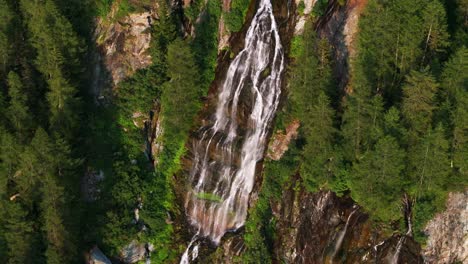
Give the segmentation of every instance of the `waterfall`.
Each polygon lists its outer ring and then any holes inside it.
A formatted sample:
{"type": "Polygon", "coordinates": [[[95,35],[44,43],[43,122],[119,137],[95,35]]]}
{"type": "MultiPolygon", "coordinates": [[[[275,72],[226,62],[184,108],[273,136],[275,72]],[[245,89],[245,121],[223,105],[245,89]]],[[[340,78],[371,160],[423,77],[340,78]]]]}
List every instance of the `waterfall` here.
{"type": "Polygon", "coordinates": [[[197,139],[193,141],[193,154],[192,165],[188,179],[190,184],[185,203],[185,210],[189,223],[199,232],[197,236],[208,238],[215,244],[219,244],[222,237],[226,232],[236,230],[244,224],[247,214],[249,194],[253,190],[256,167],[257,163],[263,158],[268,130],[279,102],[281,76],[284,66],[284,57],[279,35],[270,0],[260,0],[258,8],[245,37],[245,47],[232,61],[219,91],[217,107],[210,124],[200,128],[197,139]]]}
{"type": "MultiPolygon", "coordinates": [[[[180,264],[187,264],[190,262],[189,259],[189,251],[192,246],[196,241],[198,238],[198,234],[197,234],[193,236],[193,237],[187,248],[181,258],[180,264]]],[[[192,256],[192,260],[196,259],[198,256],[198,245],[196,245],[193,250],[192,256]]]]}
{"type": "Polygon", "coordinates": [[[341,247],[343,241],[346,234],[349,223],[352,216],[359,208],[357,208],[351,212],[348,217],[345,225],[338,238],[334,248],[334,251],[331,257],[330,261],[333,262],[334,257],[341,247]]]}
{"type": "Polygon", "coordinates": [[[406,237],[404,234],[399,240],[397,244],[396,250],[392,258],[391,264],[398,264],[399,255],[401,250],[401,248],[406,238],[406,237]]]}

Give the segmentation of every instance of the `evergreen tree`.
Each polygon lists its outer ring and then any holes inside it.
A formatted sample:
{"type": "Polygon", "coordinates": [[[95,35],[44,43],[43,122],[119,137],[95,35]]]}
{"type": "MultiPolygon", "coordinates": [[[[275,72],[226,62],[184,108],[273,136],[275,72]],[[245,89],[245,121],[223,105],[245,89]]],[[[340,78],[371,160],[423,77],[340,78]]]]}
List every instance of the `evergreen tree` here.
{"type": "Polygon", "coordinates": [[[333,152],[334,129],[333,124],[334,111],[330,108],[329,101],[324,92],[321,92],[316,102],[306,114],[304,125],[306,144],[304,148],[303,163],[301,170],[301,174],[310,190],[316,190],[324,184],[331,183],[333,170],[333,163],[336,158],[333,152]]]}
{"type": "Polygon", "coordinates": [[[410,173],[414,187],[413,192],[417,196],[421,193],[442,190],[447,182],[450,171],[450,163],[448,157],[448,142],[445,138],[444,131],[441,125],[438,125],[435,130],[430,129],[428,132],[409,154],[410,173]]]}
{"type": "Polygon", "coordinates": [[[423,64],[425,60],[431,61],[429,60],[434,57],[437,52],[441,52],[444,48],[448,46],[448,41],[449,35],[447,31],[447,20],[445,10],[443,4],[438,0],[430,0],[426,5],[422,13],[423,26],[426,37],[424,45],[423,64]]]}
{"type": "Polygon", "coordinates": [[[408,75],[406,83],[403,88],[403,93],[404,95],[402,105],[402,112],[409,130],[410,144],[414,144],[420,136],[424,136],[432,124],[432,119],[435,100],[435,94],[438,88],[438,85],[433,77],[427,72],[419,72],[413,71],[408,75]]]}
{"type": "Polygon", "coordinates": [[[7,113],[9,119],[14,129],[18,134],[20,139],[24,138],[26,130],[32,125],[31,113],[27,104],[27,98],[20,77],[14,72],[10,72],[8,75],[8,84],[9,88],[8,91],[10,99],[8,108],[7,113]]]}
{"type": "Polygon", "coordinates": [[[345,104],[341,127],[341,131],[342,131],[344,156],[346,160],[351,161],[360,159],[365,151],[371,148],[375,143],[381,134],[382,123],[383,119],[383,104],[382,97],[379,95],[372,96],[368,87],[362,86],[354,89],[352,94],[348,95],[345,99],[345,104]]]}
{"type": "Polygon", "coordinates": [[[151,51],[153,65],[160,68],[159,70],[163,73],[165,73],[167,69],[167,50],[169,45],[176,37],[176,30],[175,26],[174,15],[167,0],[159,0],[158,16],[159,20],[155,24],[152,32],[151,51]]]}
{"type": "Polygon", "coordinates": [[[161,98],[165,133],[176,135],[182,135],[186,133],[193,123],[193,119],[199,106],[199,99],[200,94],[197,88],[198,81],[198,72],[196,68],[193,55],[190,48],[187,43],[181,40],[176,40],[168,46],[168,74],[170,81],[165,84],[161,98]]]}
{"type": "Polygon", "coordinates": [[[7,259],[4,259],[5,263],[17,264],[38,263],[39,259],[34,258],[33,251],[34,253],[33,247],[38,247],[39,245],[33,234],[33,223],[27,216],[27,211],[22,207],[18,201],[5,201],[3,209],[4,209],[3,216],[5,220],[5,224],[4,235],[6,240],[7,252],[7,259]]]}
{"type": "Polygon", "coordinates": [[[27,21],[31,44],[37,50],[37,56],[35,60],[35,64],[37,68],[42,74],[48,85],[47,100],[49,104],[50,114],[50,124],[52,128],[61,130],[61,133],[69,137],[73,136],[71,130],[77,125],[78,115],[77,107],[78,103],[76,96],[77,91],[69,76],[80,73],[80,66],[78,62],[82,48],[82,44],[80,40],[77,36],[68,20],[62,15],[55,4],[53,0],[47,0],[43,2],[30,1],[22,0],[21,6],[24,16],[29,18],[27,21]]]}
{"type": "Polygon", "coordinates": [[[452,120],[452,124],[450,124],[453,129],[451,148],[452,165],[463,177],[466,184],[468,172],[468,161],[466,157],[468,156],[468,49],[464,47],[457,51],[445,66],[444,71],[442,75],[441,86],[443,97],[447,102],[449,114],[445,119],[452,120]]]}
{"type": "Polygon", "coordinates": [[[378,140],[374,148],[365,153],[364,157],[357,163],[353,164],[353,167],[350,184],[353,198],[359,203],[363,205],[373,216],[386,221],[400,219],[399,208],[399,204],[403,189],[402,180],[402,173],[404,168],[405,154],[398,144],[397,140],[390,136],[385,136],[378,140]]]}
{"type": "Polygon", "coordinates": [[[14,15],[13,11],[11,9],[6,0],[0,0],[0,77],[4,77],[8,71],[6,69],[9,62],[12,51],[12,45],[11,40],[13,27],[12,22],[14,15]]]}
{"type": "Polygon", "coordinates": [[[430,129],[426,135],[416,144],[409,150],[408,157],[408,171],[407,173],[410,177],[410,183],[407,188],[416,201],[414,205],[415,233],[417,241],[421,241],[424,236],[421,231],[424,227],[425,223],[431,219],[436,212],[443,209],[448,191],[448,184],[453,180],[450,176],[451,168],[448,153],[449,144],[445,137],[445,131],[440,123],[434,130],[430,129]]]}

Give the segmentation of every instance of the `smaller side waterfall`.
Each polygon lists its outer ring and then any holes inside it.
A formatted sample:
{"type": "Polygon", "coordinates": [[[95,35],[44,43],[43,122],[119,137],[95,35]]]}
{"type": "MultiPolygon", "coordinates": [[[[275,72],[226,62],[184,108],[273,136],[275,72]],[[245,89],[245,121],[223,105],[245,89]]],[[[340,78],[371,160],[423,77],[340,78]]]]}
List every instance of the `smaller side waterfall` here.
{"type": "MultiPolygon", "coordinates": [[[[194,235],[187,248],[181,258],[180,264],[188,264],[190,263],[189,254],[191,247],[192,249],[193,244],[197,242],[198,238],[198,233],[195,235],[194,235]]],[[[198,256],[198,245],[195,245],[192,250],[192,261],[196,259],[198,256]]]]}
{"type": "Polygon", "coordinates": [[[403,245],[406,238],[406,235],[403,235],[399,240],[397,244],[396,250],[392,258],[391,264],[398,264],[398,261],[402,246],[403,245]]]}
{"type": "Polygon", "coordinates": [[[347,229],[349,225],[350,220],[353,215],[359,208],[357,208],[351,212],[348,217],[345,225],[338,238],[334,248],[334,251],[331,257],[330,261],[333,262],[333,260],[340,249],[347,231],[347,229]]]}

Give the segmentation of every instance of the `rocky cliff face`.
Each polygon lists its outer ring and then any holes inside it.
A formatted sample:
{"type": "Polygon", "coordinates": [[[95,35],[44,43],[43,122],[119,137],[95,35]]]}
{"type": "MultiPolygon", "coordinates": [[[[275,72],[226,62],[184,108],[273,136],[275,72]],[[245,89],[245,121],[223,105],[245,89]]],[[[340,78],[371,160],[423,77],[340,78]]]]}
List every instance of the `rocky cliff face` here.
{"type": "Polygon", "coordinates": [[[267,153],[267,158],[274,160],[280,160],[283,155],[287,150],[290,142],[297,137],[298,131],[300,124],[299,120],[294,120],[286,127],[285,131],[276,131],[270,140],[270,142],[267,153]]]}
{"type": "Polygon", "coordinates": [[[349,68],[349,61],[356,56],[358,26],[359,18],[367,4],[368,0],[347,0],[344,5],[340,5],[338,1],[332,0],[329,5],[324,16],[321,17],[317,23],[317,29],[320,36],[328,39],[332,47],[332,53],[335,62],[334,71],[334,75],[338,83],[340,90],[347,88],[349,93],[349,87],[347,87],[350,69],[349,68]]]}
{"type": "Polygon", "coordinates": [[[395,260],[399,263],[424,263],[419,254],[420,248],[411,237],[398,234],[386,234],[377,226],[373,225],[368,216],[353,200],[346,196],[340,197],[329,191],[322,191],[315,193],[309,193],[302,189],[297,190],[290,188],[284,192],[280,203],[272,205],[274,215],[277,220],[278,239],[275,244],[275,263],[391,263],[395,260]]]}
{"type": "MultiPolygon", "coordinates": [[[[308,192],[301,188],[291,187],[283,191],[280,202],[271,202],[273,217],[276,222],[276,238],[272,249],[274,263],[443,263],[468,262],[467,215],[468,193],[451,194],[447,203],[447,210],[437,216],[428,224],[426,231],[429,236],[428,245],[422,250],[420,245],[412,238],[411,232],[401,233],[384,228],[369,218],[368,214],[348,196],[339,197],[330,191],[322,191],[315,193],[308,192]]],[[[320,36],[328,39],[333,47],[333,55],[336,61],[335,76],[340,82],[340,88],[344,90],[348,84],[349,60],[356,56],[356,40],[359,16],[364,10],[367,0],[349,0],[343,5],[331,0],[325,16],[317,22],[317,30],[320,36]]],[[[214,263],[237,263],[245,250],[243,229],[237,233],[227,235],[218,249],[208,248],[201,251],[198,261],[214,263]]],[[[270,159],[279,160],[287,149],[290,141],[295,136],[299,124],[293,123],[284,131],[276,131],[272,136],[268,153],[270,159]]],[[[315,1],[305,1],[305,11],[295,17],[287,17],[295,21],[294,34],[300,34],[305,16],[312,8],[315,1]]],[[[258,194],[254,191],[251,198],[251,204],[255,203],[258,194]]],[[[291,177],[290,182],[300,181],[298,177],[291,177]]]]}
{"type": "Polygon", "coordinates": [[[424,232],[428,235],[427,245],[423,252],[426,263],[456,263],[457,261],[461,263],[468,263],[468,189],[464,192],[458,193],[450,193],[446,205],[446,210],[443,212],[436,215],[427,225],[424,232]]]}
{"type": "Polygon", "coordinates": [[[151,57],[148,51],[151,39],[151,21],[155,18],[155,13],[154,9],[144,12],[129,14],[122,18],[116,18],[117,10],[117,4],[114,4],[110,13],[106,18],[98,18],[96,21],[95,40],[106,69],[109,73],[114,85],[118,84],[120,81],[134,73],[136,70],[147,67],[151,64],[151,57]]]}

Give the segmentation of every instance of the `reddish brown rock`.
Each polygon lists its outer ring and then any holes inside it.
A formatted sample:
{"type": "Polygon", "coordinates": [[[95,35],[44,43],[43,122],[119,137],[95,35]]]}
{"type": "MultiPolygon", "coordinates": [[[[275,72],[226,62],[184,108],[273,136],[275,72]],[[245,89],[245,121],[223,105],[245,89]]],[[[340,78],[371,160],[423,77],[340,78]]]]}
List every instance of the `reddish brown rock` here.
{"type": "Polygon", "coordinates": [[[286,127],[286,131],[277,131],[272,137],[271,142],[268,149],[267,157],[273,160],[279,160],[287,150],[290,142],[297,137],[298,130],[300,126],[300,122],[298,120],[294,120],[286,127]]]}

